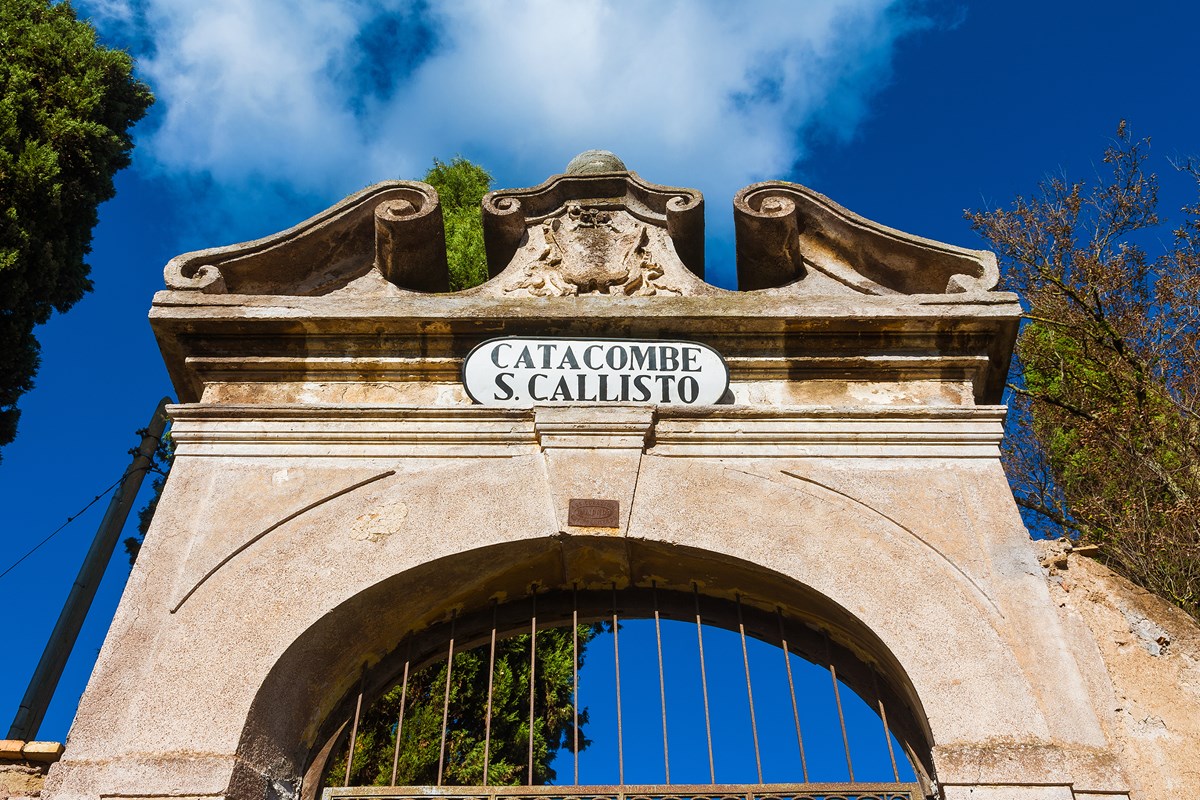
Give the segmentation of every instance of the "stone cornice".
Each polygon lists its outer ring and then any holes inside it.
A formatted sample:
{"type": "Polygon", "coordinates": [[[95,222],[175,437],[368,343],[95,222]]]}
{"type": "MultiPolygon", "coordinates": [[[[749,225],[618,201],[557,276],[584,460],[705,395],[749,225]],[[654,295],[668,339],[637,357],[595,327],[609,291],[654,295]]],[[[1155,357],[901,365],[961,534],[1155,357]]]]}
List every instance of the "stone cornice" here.
{"type": "Polygon", "coordinates": [[[845,380],[914,379],[967,380],[973,384],[976,403],[999,401],[1021,310],[1014,295],[996,292],[950,295],[793,297],[731,292],[720,296],[625,298],[618,302],[598,296],[521,299],[460,295],[278,297],[169,292],[157,294],[150,318],[181,400],[198,401],[207,382],[239,374],[244,379],[267,381],[316,380],[455,381],[460,360],[481,341],[503,335],[555,335],[690,339],[710,345],[728,359],[734,381],[773,376],[795,381],[833,375],[845,380]]]}
{"type": "Polygon", "coordinates": [[[897,407],[872,409],[820,407],[753,408],[713,405],[704,408],[583,406],[570,408],[494,409],[471,406],[443,408],[344,406],[235,406],[192,404],[171,406],[173,436],[181,456],[229,456],[362,458],[437,457],[509,457],[534,454],[545,448],[586,446],[643,447],[649,455],[727,458],[868,457],[997,458],[1002,431],[1004,407],[897,407]],[[587,409],[609,408],[599,428],[587,409]]]}

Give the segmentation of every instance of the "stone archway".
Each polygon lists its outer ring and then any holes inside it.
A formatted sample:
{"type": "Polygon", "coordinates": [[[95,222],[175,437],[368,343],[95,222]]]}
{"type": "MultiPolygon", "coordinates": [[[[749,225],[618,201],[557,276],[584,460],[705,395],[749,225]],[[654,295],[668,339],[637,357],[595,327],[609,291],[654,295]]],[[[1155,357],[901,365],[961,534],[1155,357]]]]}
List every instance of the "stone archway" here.
{"type": "MultiPolygon", "coordinates": [[[[76,719],[64,758],[50,775],[46,797],[294,798],[306,771],[311,774],[364,670],[382,685],[400,639],[500,597],[522,597],[533,583],[559,587],[596,581],[700,586],[716,599],[735,592],[785,606],[789,619],[823,629],[858,662],[876,665],[911,720],[913,747],[943,800],[961,800],[978,789],[1024,800],[1127,797],[1129,792],[1079,664],[1090,656],[1069,646],[998,461],[1004,408],[998,405],[1020,312],[1015,296],[996,291],[995,257],[885,229],[794,183],[749,186],[735,201],[740,280],[754,291],[733,292],[703,282],[703,200],[697,191],[656,186],[609,162],[615,171],[558,175],[538,187],[492,193],[482,205],[491,282],[445,295],[437,193],[423,184],[395,181],[365,190],[293,229],[255,242],[187,254],[172,261],[150,316],[182,403],[171,408],[177,453],[172,473],[76,719]],[[557,342],[599,340],[671,348],[694,342],[716,357],[725,389],[712,406],[664,396],[644,403],[615,401],[579,374],[580,393],[494,407],[472,401],[459,377],[474,348],[495,338],[536,338],[546,360],[557,342]],[[608,509],[602,518],[579,517],[579,507],[608,509]]],[[[548,379],[531,355],[526,386],[548,379]]],[[[580,367],[565,356],[555,369],[580,367]]]]}
{"type": "Polygon", "coordinates": [[[266,753],[288,769],[269,778],[287,783],[304,773],[304,797],[315,797],[325,758],[353,711],[359,690],[368,700],[398,681],[403,659],[430,660],[443,650],[447,617],[456,614],[458,647],[468,648],[486,635],[492,599],[503,598],[518,619],[532,583],[541,591],[539,617],[549,626],[562,619],[566,608],[554,605],[555,589],[619,586],[648,588],[652,580],[663,590],[663,611],[666,618],[691,618],[689,586],[703,586],[706,621],[736,628],[730,599],[741,593],[751,634],[770,641],[774,636],[771,603],[786,616],[794,651],[809,654],[813,661],[831,656],[844,683],[865,696],[877,691],[881,678],[893,728],[914,764],[927,776],[932,773],[931,736],[920,702],[902,664],[862,621],[838,604],[783,575],[752,564],[690,547],[601,537],[559,538],[493,546],[444,558],[385,579],[331,610],[296,640],[273,667],[256,696],[238,749],[243,758],[244,780],[259,783],[264,775],[251,765],[266,753]],[[439,607],[422,607],[420,618],[439,620],[423,628],[411,628],[417,617],[403,611],[404,601],[433,581],[458,587],[439,607]],[[348,644],[344,631],[363,629],[366,618],[376,621],[371,640],[348,644]],[[327,671],[360,662],[367,669],[331,680],[327,671]],[[505,563],[506,569],[498,581],[479,565],[505,563]],[[671,591],[683,589],[681,601],[671,600],[671,591]],[[826,657],[826,636],[833,644],[826,657]]]}

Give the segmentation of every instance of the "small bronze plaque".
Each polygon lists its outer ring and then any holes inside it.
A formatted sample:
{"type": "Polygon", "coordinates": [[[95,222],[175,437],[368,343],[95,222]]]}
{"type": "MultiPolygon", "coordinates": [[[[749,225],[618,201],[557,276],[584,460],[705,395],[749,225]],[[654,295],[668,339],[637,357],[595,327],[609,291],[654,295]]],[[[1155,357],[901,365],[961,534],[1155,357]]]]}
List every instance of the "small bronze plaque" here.
{"type": "Polygon", "coordinates": [[[573,498],[569,500],[568,515],[568,525],[580,527],[600,527],[619,528],[619,501],[602,499],[577,499],[573,498]]]}

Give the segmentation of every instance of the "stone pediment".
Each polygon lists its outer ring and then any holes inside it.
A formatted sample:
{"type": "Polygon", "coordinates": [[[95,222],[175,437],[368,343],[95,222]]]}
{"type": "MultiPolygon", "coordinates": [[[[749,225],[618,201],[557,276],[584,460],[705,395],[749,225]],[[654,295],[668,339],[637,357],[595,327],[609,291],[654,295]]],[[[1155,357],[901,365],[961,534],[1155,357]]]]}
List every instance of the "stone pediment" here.
{"type": "MultiPolygon", "coordinates": [[[[481,210],[490,281],[461,295],[510,298],[568,296],[656,297],[726,295],[728,291],[704,282],[704,199],[699,191],[647,183],[611,154],[592,150],[573,161],[566,171],[533,188],[492,191],[484,198],[481,210]]],[[[316,296],[343,293],[368,295],[448,292],[449,283],[441,207],[435,189],[421,182],[391,181],[371,186],[289,230],[254,241],[180,255],[166,265],[167,289],[207,294],[316,296]]],[[[959,294],[993,290],[999,278],[994,255],[913,236],[865,219],[797,183],[771,182],[747,186],[733,199],[739,290],[798,296],[959,294]]]]}
{"type": "Polygon", "coordinates": [[[574,160],[566,172],[530,189],[492,191],[483,199],[482,210],[490,280],[479,292],[507,296],[570,296],[594,294],[620,296],[699,295],[722,291],[704,283],[704,203],[700,191],[649,184],[624,166],[614,155],[590,150],[574,160]]]}
{"type": "Polygon", "coordinates": [[[217,294],[278,295],[325,295],[344,288],[352,282],[373,275],[403,289],[425,292],[443,292],[449,289],[443,221],[438,195],[428,183],[390,180],[367,188],[292,228],[254,241],[182,254],[171,260],[163,270],[167,289],[217,294]]]}
{"type": "Polygon", "coordinates": [[[753,184],[739,191],[734,199],[739,289],[749,291],[783,287],[790,291],[828,290],[837,285],[859,293],[872,295],[965,293],[994,290],[1000,276],[995,256],[991,251],[971,250],[908,234],[865,219],[816,192],[797,184],[777,181],[753,184]]]}

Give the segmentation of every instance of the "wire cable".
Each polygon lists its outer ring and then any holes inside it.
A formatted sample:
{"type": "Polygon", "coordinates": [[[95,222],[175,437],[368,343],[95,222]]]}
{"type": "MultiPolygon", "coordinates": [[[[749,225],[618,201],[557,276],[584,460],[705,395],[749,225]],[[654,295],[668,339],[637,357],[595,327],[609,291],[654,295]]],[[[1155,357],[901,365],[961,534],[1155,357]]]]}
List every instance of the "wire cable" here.
{"type": "Polygon", "coordinates": [[[69,516],[66,521],[8,567],[0,575],[0,580],[52,539],[72,522],[88,510],[92,506],[123,483],[130,476],[139,471],[148,471],[149,467],[144,469],[129,471],[95,497],[81,509],[73,515],[69,516]]]}

